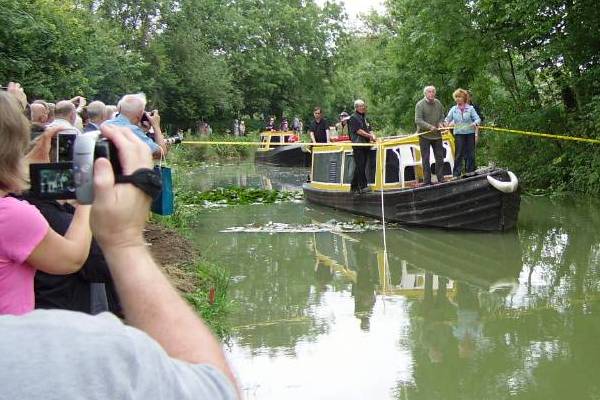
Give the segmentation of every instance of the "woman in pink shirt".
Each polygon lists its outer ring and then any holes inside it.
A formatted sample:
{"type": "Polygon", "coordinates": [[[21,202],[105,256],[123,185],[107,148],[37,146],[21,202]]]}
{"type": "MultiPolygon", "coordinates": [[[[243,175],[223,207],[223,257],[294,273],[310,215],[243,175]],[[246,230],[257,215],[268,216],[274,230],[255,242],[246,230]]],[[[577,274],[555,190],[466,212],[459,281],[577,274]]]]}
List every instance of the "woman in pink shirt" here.
{"type": "Polygon", "coordinates": [[[26,180],[25,171],[27,164],[31,162],[48,162],[51,139],[59,129],[47,130],[37,141],[30,153],[24,156],[29,144],[30,132],[30,124],[23,115],[22,109],[15,99],[24,95],[22,90],[18,85],[10,83],[8,91],[0,93],[0,174],[0,314],[23,314],[35,309],[33,281],[36,268],[51,274],[70,274],[81,268],[88,255],[91,239],[89,224],[90,206],[78,206],[71,224],[64,237],[53,231],[38,210],[27,202],[8,197],[8,193],[18,193],[24,188],[26,180]]]}

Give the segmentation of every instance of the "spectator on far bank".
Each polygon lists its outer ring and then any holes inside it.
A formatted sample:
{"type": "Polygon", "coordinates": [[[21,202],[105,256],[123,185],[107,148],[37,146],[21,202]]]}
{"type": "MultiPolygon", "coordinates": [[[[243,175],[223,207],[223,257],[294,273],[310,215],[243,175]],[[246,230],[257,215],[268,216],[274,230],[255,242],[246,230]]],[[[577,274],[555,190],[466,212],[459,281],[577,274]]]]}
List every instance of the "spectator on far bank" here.
{"type": "Polygon", "coordinates": [[[100,129],[100,125],[106,120],[106,106],[103,102],[99,101],[92,101],[87,107],[87,113],[88,121],[84,128],[84,132],[94,131],[100,129]]]}

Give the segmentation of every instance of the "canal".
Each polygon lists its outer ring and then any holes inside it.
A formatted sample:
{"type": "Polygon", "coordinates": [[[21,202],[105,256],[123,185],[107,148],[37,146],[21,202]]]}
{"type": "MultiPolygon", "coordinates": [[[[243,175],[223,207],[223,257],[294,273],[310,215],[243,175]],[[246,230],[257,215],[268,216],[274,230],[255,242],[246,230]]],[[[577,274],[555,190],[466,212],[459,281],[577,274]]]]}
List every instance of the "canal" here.
{"type": "MultiPolygon", "coordinates": [[[[226,348],[246,399],[600,399],[600,202],[588,199],[523,196],[517,230],[503,234],[456,232],[387,226],[385,244],[381,223],[298,201],[275,204],[205,209],[199,216],[192,233],[205,257],[226,267],[231,277],[229,295],[237,304],[231,316],[232,335],[226,348]]],[[[197,189],[236,185],[299,191],[308,171],[304,169],[276,168],[243,163],[208,166],[198,169],[191,178],[197,189]]]]}

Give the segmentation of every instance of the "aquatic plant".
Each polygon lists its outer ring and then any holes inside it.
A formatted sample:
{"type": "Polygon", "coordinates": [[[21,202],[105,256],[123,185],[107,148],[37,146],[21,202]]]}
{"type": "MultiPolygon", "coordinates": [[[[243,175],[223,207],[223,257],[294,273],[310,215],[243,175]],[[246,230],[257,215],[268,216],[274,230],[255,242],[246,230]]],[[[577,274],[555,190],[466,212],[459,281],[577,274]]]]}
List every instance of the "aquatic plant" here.
{"type": "Polygon", "coordinates": [[[271,190],[243,187],[230,187],[224,188],[220,187],[207,191],[202,192],[186,191],[181,191],[176,193],[176,198],[177,204],[186,206],[193,205],[198,205],[209,208],[212,207],[237,205],[260,204],[268,204],[287,201],[301,200],[303,197],[301,192],[296,192],[271,190]]]}

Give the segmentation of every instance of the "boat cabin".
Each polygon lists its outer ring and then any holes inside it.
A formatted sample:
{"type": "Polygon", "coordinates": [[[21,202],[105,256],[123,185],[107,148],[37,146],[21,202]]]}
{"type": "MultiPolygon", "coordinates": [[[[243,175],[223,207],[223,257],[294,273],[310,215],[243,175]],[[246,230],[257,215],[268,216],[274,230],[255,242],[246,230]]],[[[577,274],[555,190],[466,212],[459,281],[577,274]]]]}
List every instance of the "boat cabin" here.
{"type": "MultiPolygon", "coordinates": [[[[374,144],[370,151],[367,164],[367,178],[370,188],[376,190],[386,189],[394,190],[414,187],[423,176],[418,136],[411,135],[406,137],[384,139],[380,147],[374,144]],[[379,153],[378,148],[384,150],[379,153]]],[[[352,144],[348,142],[341,142],[337,145],[317,146],[312,148],[311,187],[317,189],[339,191],[349,191],[354,169],[354,162],[352,152],[352,144]]],[[[443,135],[444,157],[444,176],[451,176],[454,163],[454,141],[452,136],[448,133],[443,135]]],[[[430,148],[430,160],[433,177],[435,169],[435,159],[430,148]]]]}

